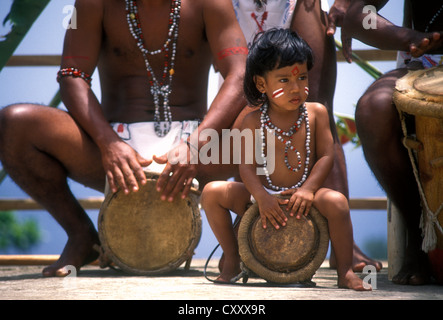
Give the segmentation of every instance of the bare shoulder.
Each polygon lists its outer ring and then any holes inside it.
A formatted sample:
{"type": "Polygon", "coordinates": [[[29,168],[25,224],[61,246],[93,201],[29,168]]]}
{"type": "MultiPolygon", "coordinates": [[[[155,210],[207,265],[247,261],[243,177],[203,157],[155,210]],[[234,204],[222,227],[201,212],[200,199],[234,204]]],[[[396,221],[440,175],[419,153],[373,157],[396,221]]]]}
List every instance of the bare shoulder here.
{"type": "Polygon", "coordinates": [[[255,129],[260,127],[260,109],[256,110],[255,110],[247,114],[244,118],[242,122],[241,128],[244,129],[248,128],[251,129],[255,129]]]}
{"type": "Polygon", "coordinates": [[[316,102],[306,102],[305,105],[308,111],[309,112],[317,114],[328,114],[328,112],[327,108],[323,104],[316,102]]]}
{"type": "Polygon", "coordinates": [[[329,114],[327,109],[323,104],[315,102],[308,102],[307,101],[306,106],[309,116],[309,118],[313,121],[314,121],[320,125],[324,124],[329,123],[329,114]]]}

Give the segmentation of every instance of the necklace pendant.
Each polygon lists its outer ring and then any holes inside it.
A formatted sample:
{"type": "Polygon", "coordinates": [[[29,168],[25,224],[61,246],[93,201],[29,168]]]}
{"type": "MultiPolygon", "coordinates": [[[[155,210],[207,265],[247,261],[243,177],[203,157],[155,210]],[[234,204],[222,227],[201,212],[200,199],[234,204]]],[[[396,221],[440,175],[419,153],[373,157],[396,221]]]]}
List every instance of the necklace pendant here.
{"type": "Polygon", "coordinates": [[[138,10],[136,0],[125,0],[126,4],[127,20],[130,32],[135,40],[137,45],[143,56],[148,74],[150,86],[150,92],[153,98],[155,108],[154,113],[154,126],[156,134],[160,137],[164,136],[171,130],[172,115],[169,103],[169,97],[171,93],[171,87],[172,77],[175,72],[174,67],[177,45],[179,22],[180,18],[181,0],[172,0],[168,28],[168,36],[161,48],[150,52],[145,46],[143,34],[138,16],[138,10]],[[164,52],[165,57],[164,68],[162,77],[162,82],[158,81],[148,60],[149,56],[160,54],[164,52]],[[163,100],[163,108],[164,118],[161,122],[160,107],[160,95],[163,100]],[[165,84],[166,80],[170,82],[165,84]],[[167,76],[169,72],[169,77],[167,76]]]}

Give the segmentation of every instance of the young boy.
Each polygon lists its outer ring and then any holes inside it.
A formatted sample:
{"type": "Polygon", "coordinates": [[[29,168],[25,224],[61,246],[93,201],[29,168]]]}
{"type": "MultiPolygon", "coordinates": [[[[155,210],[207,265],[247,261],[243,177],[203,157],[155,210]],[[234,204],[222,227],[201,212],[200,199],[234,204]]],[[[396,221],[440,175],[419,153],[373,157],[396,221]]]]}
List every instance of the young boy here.
{"type": "Polygon", "coordinates": [[[258,204],[263,228],[267,228],[269,223],[277,229],[285,226],[287,219],[293,216],[298,219],[303,215],[307,215],[313,204],[327,219],[332,245],[337,257],[338,286],[358,290],[365,290],[362,280],[352,271],[353,238],[348,201],[341,193],[321,187],[332,166],[334,157],[333,140],[329,125],[327,109],[319,103],[305,103],[309,92],[308,83],[308,71],[313,65],[312,52],[308,45],[294,32],[287,29],[272,29],[258,35],[250,49],[247,61],[244,85],[244,91],[249,103],[254,106],[261,106],[260,110],[248,114],[243,121],[242,130],[251,130],[253,134],[259,131],[262,142],[260,153],[263,158],[250,164],[243,161],[239,168],[243,183],[226,181],[213,182],[204,188],[202,196],[202,205],[205,211],[210,225],[224,252],[224,261],[222,271],[216,281],[229,283],[240,271],[240,260],[237,241],[232,225],[230,211],[242,216],[253,198],[258,204]],[[266,144],[272,142],[265,139],[267,130],[273,130],[272,138],[275,146],[275,154],[265,154],[266,144]],[[288,199],[278,199],[270,194],[277,193],[291,197],[288,199]],[[280,205],[287,205],[290,217],[286,216],[280,205]],[[272,157],[275,165],[269,169],[267,164],[272,157]],[[261,176],[256,172],[265,172],[261,176]],[[259,163],[263,163],[259,171],[259,163]]]}

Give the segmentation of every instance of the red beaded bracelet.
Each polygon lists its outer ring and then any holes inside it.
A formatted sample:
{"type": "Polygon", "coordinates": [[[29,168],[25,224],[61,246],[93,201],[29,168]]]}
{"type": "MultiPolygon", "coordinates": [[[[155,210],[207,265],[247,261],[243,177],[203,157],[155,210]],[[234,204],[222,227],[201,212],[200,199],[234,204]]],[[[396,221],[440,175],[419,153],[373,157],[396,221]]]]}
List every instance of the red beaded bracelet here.
{"type": "Polygon", "coordinates": [[[81,78],[88,83],[89,86],[91,86],[92,79],[90,75],[76,68],[68,67],[70,68],[65,68],[58,71],[57,76],[57,82],[60,82],[61,78],[69,76],[74,77],[79,77],[81,78]]]}

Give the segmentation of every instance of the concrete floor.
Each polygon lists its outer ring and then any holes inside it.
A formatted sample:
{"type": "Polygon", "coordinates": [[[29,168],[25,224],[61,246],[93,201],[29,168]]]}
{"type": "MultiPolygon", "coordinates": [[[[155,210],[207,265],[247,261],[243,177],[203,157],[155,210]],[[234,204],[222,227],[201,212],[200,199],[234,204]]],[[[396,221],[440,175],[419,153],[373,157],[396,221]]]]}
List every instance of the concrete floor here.
{"type": "MultiPolygon", "coordinates": [[[[130,275],[113,269],[101,269],[97,266],[85,266],[76,277],[60,278],[45,278],[41,277],[42,266],[0,266],[0,300],[148,300],[284,300],[422,300],[443,299],[443,286],[434,285],[416,286],[404,286],[396,285],[388,280],[386,263],[381,272],[377,273],[376,282],[372,285],[377,288],[370,292],[357,292],[337,288],[337,276],[335,270],[329,269],[327,260],[312,278],[316,285],[312,287],[297,285],[272,285],[261,279],[257,278],[250,279],[247,284],[222,285],[214,284],[205,278],[203,272],[205,260],[194,259],[189,270],[185,270],[181,267],[167,275],[152,277],[130,275]]],[[[207,272],[209,278],[213,279],[218,275],[217,260],[213,259],[208,267],[207,272]]],[[[361,274],[362,279],[367,275],[361,274]]]]}

